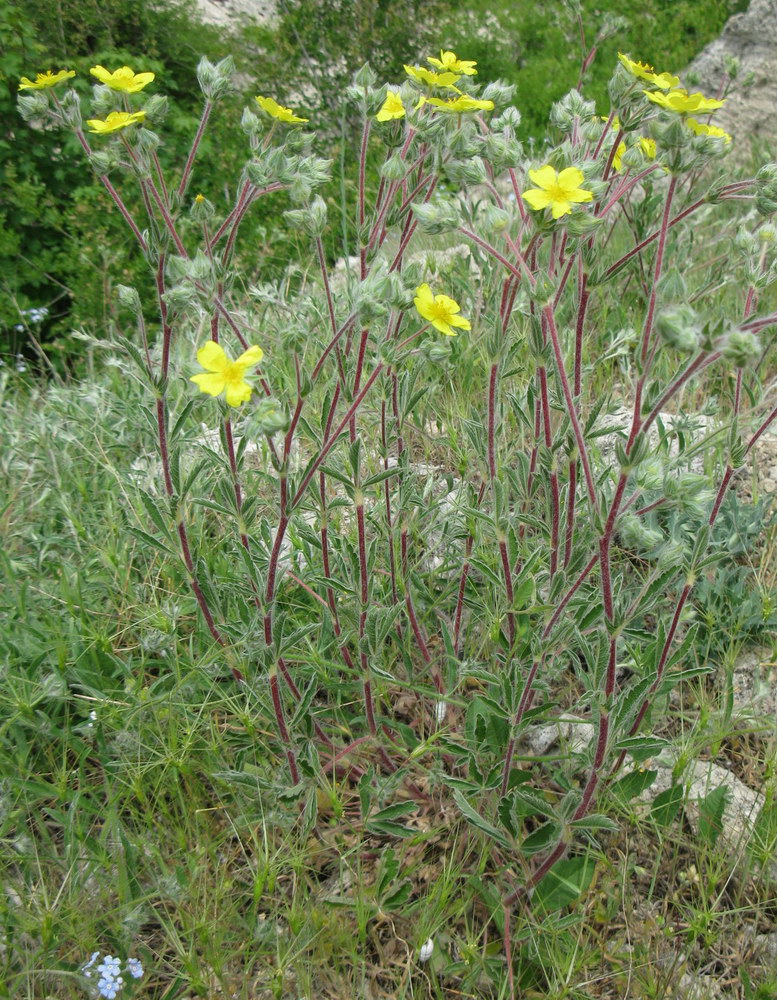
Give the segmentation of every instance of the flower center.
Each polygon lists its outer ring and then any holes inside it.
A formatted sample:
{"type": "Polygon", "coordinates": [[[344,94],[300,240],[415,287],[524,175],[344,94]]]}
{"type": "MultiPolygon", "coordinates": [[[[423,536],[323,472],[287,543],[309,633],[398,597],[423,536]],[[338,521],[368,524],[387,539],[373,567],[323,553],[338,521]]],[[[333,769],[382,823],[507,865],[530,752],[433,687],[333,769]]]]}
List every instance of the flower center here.
{"type": "Polygon", "coordinates": [[[439,302],[434,302],[430,309],[433,319],[446,323],[448,323],[452,315],[452,311],[446,304],[439,302]]]}
{"type": "Polygon", "coordinates": [[[557,182],[547,189],[547,193],[553,202],[564,202],[568,200],[568,191],[557,182]]]}
{"type": "Polygon", "coordinates": [[[223,371],[223,376],[227,385],[234,385],[243,381],[244,371],[244,367],[236,362],[228,362],[223,371]]]}

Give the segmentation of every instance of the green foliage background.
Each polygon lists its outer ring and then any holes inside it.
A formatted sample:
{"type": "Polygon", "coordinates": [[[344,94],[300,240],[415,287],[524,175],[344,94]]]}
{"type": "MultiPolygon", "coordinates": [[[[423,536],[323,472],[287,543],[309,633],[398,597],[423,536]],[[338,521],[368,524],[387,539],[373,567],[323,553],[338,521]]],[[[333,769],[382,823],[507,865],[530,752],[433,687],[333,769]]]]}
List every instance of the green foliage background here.
{"type": "MultiPolygon", "coordinates": [[[[403,62],[419,61],[442,45],[478,61],[482,79],[502,78],[517,85],[516,102],[523,115],[523,138],[542,135],[550,105],[578,82],[580,39],[575,4],[472,0],[465,9],[447,0],[281,0],[273,25],[241,24],[232,35],[202,23],[192,0],[63,0],[54,7],[46,0],[0,0],[0,355],[36,355],[35,342],[41,342],[56,368],[78,367],[84,344],[71,336],[76,329],[101,337],[116,320],[112,289],[116,282],[141,285],[148,280],[145,268],[101,186],[92,178],[74,139],[23,127],[15,106],[19,78],[56,66],[76,69],[75,87],[87,95],[92,84],[88,69],[97,62],[113,67],[125,63],[158,73],[158,90],[172,99],[161,156],[165,167],[175,170],[184,158],[201,109],[195,70],[201,54],[214,60],[234,54],[245,91],[221,106],[204,142],[194,176],[194,186],[208,194],[219,210],[230,202],[247,149],[233,139],[246,98],[257,92],[271,93],[281,101],[292,101],[315,116],[323,154],[334,158],[337,169],[342,150],[354,141],[352,123],[334,113],[332,96],[348,83],[355,68],[368,59],[382,79],[401,79],[403,62]],[[26,321],[22,311],[45,305],[50,315],[39,325],[26,321]]],[[[721,31],[728,16],[746,7],[746,0],[601,0],[581,6],[588,44],[610,16],[624,16],[629,23],[605,42],[590,71],[586,90],[604,103],[606,82],[619,48],[675,72],[721,31]]],[[[278,223],[278,206],[269,198],[247,219],[244,245],[252,247],[242,263],[247,280],[278,275],[298,255],[295,239],[278,223]]],[[[330,192],[334,202],[354,179],[336,169],[330,192]]]]}

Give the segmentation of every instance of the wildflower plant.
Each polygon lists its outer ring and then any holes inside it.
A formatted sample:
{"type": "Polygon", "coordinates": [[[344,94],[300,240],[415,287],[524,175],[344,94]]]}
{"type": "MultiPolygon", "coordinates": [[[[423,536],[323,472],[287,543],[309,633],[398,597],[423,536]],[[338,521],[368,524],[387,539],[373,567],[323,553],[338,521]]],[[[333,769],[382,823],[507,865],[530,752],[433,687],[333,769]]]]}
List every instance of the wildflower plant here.
{"type": "MultiPolygon", "coordinates": [[[[321,193],[331,165],[313,152],[312,120],[259,95],[241,118],[246,161],[230,206],[189,192],[207,123],[232,84],[232,63],[200,64],[205,108],[188,156],[174,180],[156,156],[164,131],[162,106],[145,73],[99,68],[93,120],[95,146],[85,134],[78,95],[48,87],[19,99],[23,116],[71,129],[149,264],[149,290],[122,288],[119,301],[138,331],[115,342],[147,392],[160,466],[158,490],[142,493],[143,539],[184,570],[205,629],[195,636],[253,707],[264,704],[276,728],[263,753],[286,760],[273,788],[306,802],[300,821],[307,831],[316,822],[316,785],[358,783],[359,808],[369,831],[391,839],[408,833],[402,821],[433,785],[492,846],[488,875],[509,915],[518,904],[542,917],[586,889],[612,819],[598,810],[607,788],[666,744],[654,730],[671,687],[703,671],[686,659],[695,629],[689,615],[694,586],[721,554],[709,542],[735,475],[777,413],[764,407],[752,365],[761,357],[760,334],[777,320],[759,301],[777,274],[776,246],[768,219],[777,209],[777,165],[765,166],[756,178],[723,183],[709,170],[728,152],[730,136],[693,116],[712,114],[724,102],[681,90],[678,78],[622,56],[610,83],[611,106],[604,117],[575,90],[553,109],[558,145],[530,161],[515,134],[520,121],[509,86],[479,83],[475,64],[443,49],[426,67],[406,66],[406,80],[379,82],[367,66],[357,72],[347,97],[361,114],[352,237],[339,268],[326,258],[322,236],[333,222],[321,193]],[[309,249],[316,277],[243,287],[237,267],[241,223],[258,199],[273,198],[309,249]],[[750,212],[732,231],[740,263],[728,278],[738,289],[738,312],[723,315],[714,296],[692,302],[682,274],[698,249],[687,228],[699,211],[718,212],[723,204],[750,212]],[[728,406],[703,473],[689,470],[688,443],[671,439],[664,415],[694,409],[703,380],[714,373],[728,406]],[[593,333],[613,299],[628,303],[635,333],[615,391],[612,362],[596,356],[593,333]],[[589,737],[554,763],[529,748],[530,727],[575,716],[589,737]],[[150,294],[157,305],[158,328],[147,329],[140,297],[150,294]],[[385,155],[377,184],[368,183],[368,153],[385,155]],[[436,267],[435,248],[453,252],[453,267],[436,267]],[[138,186],[143,219],[130,210],[128,191],[138,186]],[[201,422],[216,433],[203,441],[201,422]]],[[[512,920],[500,922],[510,957],[512,920]]]]}

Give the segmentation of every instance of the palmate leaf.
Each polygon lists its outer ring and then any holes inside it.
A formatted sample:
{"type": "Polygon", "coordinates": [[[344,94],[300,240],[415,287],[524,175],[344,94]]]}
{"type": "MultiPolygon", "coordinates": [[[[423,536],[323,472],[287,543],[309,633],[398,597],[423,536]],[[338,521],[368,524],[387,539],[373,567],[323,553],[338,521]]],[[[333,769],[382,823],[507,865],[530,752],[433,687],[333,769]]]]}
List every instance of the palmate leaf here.
{"type": "Polygon", "coordinates": [[[453,793],[454,800],[467,821],[485,833],[490,838],[505,848],[512,849],[514,846],[506,835],[486,820],[469,802],[457,788],[453,793]]]}
{"type": "Polygon", "coordinates": [[[532,909],[538,914],[549,913],[562,908],[575,900],[590,886],[595,870],[595,860],[590,856],[563,859],[555,864],[538,884],[531,900],[532,909]]]}

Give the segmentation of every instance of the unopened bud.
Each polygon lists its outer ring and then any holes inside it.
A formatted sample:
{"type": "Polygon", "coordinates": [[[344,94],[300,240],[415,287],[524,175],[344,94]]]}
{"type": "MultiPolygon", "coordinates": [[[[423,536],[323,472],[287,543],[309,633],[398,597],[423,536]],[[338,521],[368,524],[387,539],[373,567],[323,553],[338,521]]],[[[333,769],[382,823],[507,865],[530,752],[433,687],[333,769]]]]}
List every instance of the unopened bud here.
{"type": "Polygon", "coordinates": [[[432,201],[418,204],[414,202],[411,207],[421,229],[431,235],[435,235],[456,229],[460,224],[459,208],[451,199],[437,198],[432,201]]]}
{"type": "Polygon", "coordinates": [[[656,318],[656,328],[659,334],[665,342],[675,349],[688,354],[699,346],[699,328],[695,312],[691,307],[685,304],[675,306],[669,307],[661,311],[656,318]]]}
{"type": "Polygon", "coordinates": [[[729,334],[722,351],[724,357],[732,362],[736,368],[743,368],[759,358],[762,347],[759,339],[752,331],[740,330],[734,330],[729,334]]]}
{"type": "Polygon", "coordinates": [[[136,289],[133,287],[119,284],[116,289],[116,293],[121,306],[137,314],[141,313],[141,304],[139,295],[136,289]]]}
{"type": "Polygon", "coordinates": [[[408,168],[406,163],[397,153],[388,158],[380,168],[380,175],[388,181],[400,181],[405,175],[408,168]]]}
{"type": "Polygon", "coordinates": [[[198,222],[205,222],[211,219],[214,213],[215,209],[212,203],[201,194],[197,194],[194,199],[190,210],[192,219],[198,222]]]}
{"type": "Polygon", "coordinates": [[[505,231],[510,223],[510,216],[509,212],[494,205],[489,204],[483,212],[482,218],[484,229],[492,233],[501,233],[505,231]]]}

